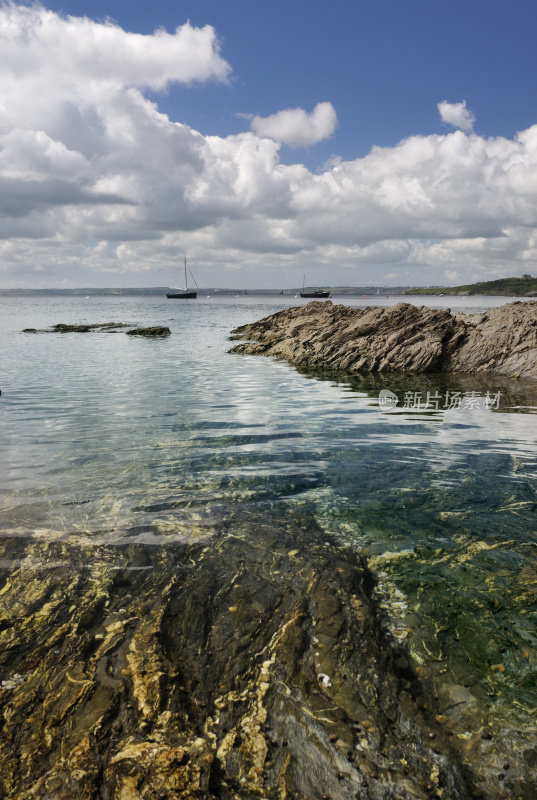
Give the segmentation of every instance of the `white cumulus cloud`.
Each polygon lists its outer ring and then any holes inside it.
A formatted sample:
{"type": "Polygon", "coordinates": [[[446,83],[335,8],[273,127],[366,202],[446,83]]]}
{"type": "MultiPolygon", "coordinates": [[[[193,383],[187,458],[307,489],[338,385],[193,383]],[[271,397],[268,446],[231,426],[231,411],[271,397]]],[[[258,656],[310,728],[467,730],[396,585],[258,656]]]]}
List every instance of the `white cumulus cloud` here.
{"type": "Polygon", "coordinates": [[[337,126],[337,116],[331,102],[319,102],[310,114],[301,108],[285,109],[267,117],[255,116],[251,122],[251,128],[258,136],[272,139],[294,147],[299,146],[307,147],[332,136],[337,126]]]}
{"type": "Polygon", "coordinates": [[[81,78],[98,85],[107,82],[162,90],[170,81],[188,83],[213,79],[227,80],[231,68],[219,53],[219,46],[215,31],[212,27],[194,28],[187,22],[171,34],[161,29],[150,35],[128,33],[111,22],[96,22],[87,18],[63,17],[38,5],[27,7],[11,4],[0,7],[0,40],[2,44],[0,67],[2,76],[24,81],[29,79],[36,68],[61,79],[61,85],[72,83],[81,78]]]}
{"type": "Polygon", "coordinates": [[[444,101],[438,103],[438,108],[442,121],[453,126],[465,131],[472,131],[475,120],[474,114],[468,109],[465,100],[458,103],[451,103],[444,101]]]}

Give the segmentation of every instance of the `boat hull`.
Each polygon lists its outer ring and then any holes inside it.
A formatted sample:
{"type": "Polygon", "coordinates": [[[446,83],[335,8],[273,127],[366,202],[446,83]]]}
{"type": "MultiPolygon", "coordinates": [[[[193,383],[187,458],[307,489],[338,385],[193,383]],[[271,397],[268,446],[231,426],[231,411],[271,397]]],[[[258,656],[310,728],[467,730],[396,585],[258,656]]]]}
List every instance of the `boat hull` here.
{"type": "Polygon", "coordinates": [[[318,299],[329,298],[331,292],[327,291],[316,291],[314,292],[300,292],[300,297],[305,298],[313,298],[318,299]]]}
{"type": "Polygon", "coordinates": [[[173,290],[166,292],[166,297],[170,299],[195,299],[197,296],[197,291],[182,291],[178,290],[176,291],[173,290]]]}

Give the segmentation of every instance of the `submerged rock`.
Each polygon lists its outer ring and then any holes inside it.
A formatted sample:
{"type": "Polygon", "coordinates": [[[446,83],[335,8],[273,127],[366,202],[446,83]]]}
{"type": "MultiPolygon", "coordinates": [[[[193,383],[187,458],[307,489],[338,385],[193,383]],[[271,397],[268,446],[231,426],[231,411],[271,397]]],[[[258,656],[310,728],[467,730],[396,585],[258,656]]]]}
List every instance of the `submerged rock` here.
{"type": "Polygon", "coordinates": [[[155,327],[140,328],[134,329],[127,331],[127,335],[135,336],[154,337],[162,337],[167,336],[171,334],[170,328],[163,326],[153,326],[155,327]]]}
{"type": "Polygon", "coordinates": [[[102,331],[109,331],[113,332],[117,329],[121,328],[128,327],[128,324],[124,323],[110,322],[106,323],[58,323],[46,329],[26,328],[21,332],[30,333],[64,333],[79,332],[102,331]]]}
{"type": "Polygon", "coordinates": [[[0,739],[1,796],[20,798],[146,798],[230,798],[279,797],[347,799],[357,796],[379,800],[391,798],[470,797],[469,781],[461,772],[458,757],[432,714],[418,712],[413,692],[406,690],[378,623],[368,573],[357,561],[346,561],[309,531],[294,531],[286,537],[266,526],[253,540],[231,534],[200,545],[85,547],[2,540],[2,564],[11,559],[15,567],[3,570],[0,668],[3,723],[0,739]],[[435,730],[434,750],[429,740],[430,730],[435,730]]]}
{"type": "Polygon", "coordinates": [[[57,332],[88,332],[94,330],[109,330],[126,327],[126,323],[120,323],[110,322],[108,323],[82,324],[71,324],[59,323],[52,326],[52,331],[57,332]]]}
{"type": "Polygon", "coordinates": [[[249,340],[233,347],[231,352],[268,355],[287,360],[294,365],[311,369],[330,369],[351,374],[362,371],[379,372],[402,371],[413,373],[437,372],[478,373],[537,379],[537,302],[530,301],[510,303],[484,313],[470,315],[400,303],[390,308],[372,307],[358,309],[326,302],[312,302],[304,306],[291,308],[234,330],[232,338],[249,340]]]}
{"type": "MultiPolygon", "coordinates": [[[[58,323],[47,329],[24,328],[22,332],[27,333],[63,333],[101,331],[105,331],[114,332],[118,329],[130,327],[128,323],[122,323],[111,322],[107,323],[88,323],[74,324],[58,323]]],[[[152,327],[137,328],[126,331],[126,335],[133,335],[149,337],[162,337],[170,335],[171,331],[168,327],[160,326],[154,326],[152,327]]]]}
{"type": "Polygon", "coordinates": [[[282,527],[257,519],[253,533],[238,524],[198,544],[173,543],[156,546],[123,543],[107,547],[5,539],[0,542],[2,605],[0,624],[0,700],[4,711],[0,739],[0,793],[12,798],[110,798],[309,798],[393,800],[530,797],[535,765],[516,752],[509,752],[510,770],[498,784],[496,761],[507,762],[499,730],[482,742],[477,729],[469,740],[457,736],[456,716],[447,725],[442,715],[455,714],[461,699],[452,692],[448,700],[413,667],[411,655],[386,636],[369,571],[353,553],[339,551],[314,524],[282,527]]]}

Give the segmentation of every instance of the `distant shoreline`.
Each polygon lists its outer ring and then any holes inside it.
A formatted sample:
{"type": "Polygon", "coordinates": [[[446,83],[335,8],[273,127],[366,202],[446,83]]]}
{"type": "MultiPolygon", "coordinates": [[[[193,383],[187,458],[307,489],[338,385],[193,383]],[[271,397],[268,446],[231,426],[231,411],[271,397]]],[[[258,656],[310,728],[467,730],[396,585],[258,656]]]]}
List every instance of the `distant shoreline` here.
{"type": "MultiPolygon", "coordinates": [[[[352,287],[348,286],[336,287],[325,286],[331,293],[335,300],[339,297],[351,297],[384,298],[388,296],[481,296],[491,296],[520,298],[537,296],[537,279],[502,279],[484,284],[476,284],[458,287],[367,286],[352,287]]],[[[0,289],[0,297],[41,297],[52,296],[75,297],[130,296],[164,296],[168,287],[136,287],[110,288],[83,287],[65,289],[55,288],[33,289],[20,288],[0,289]]],[[[212,297],[247,296],[294,297],[300,294],[301,288],[280,289],[199,288],[199,295],[212,297]]]]}
{"type": "MultiPolygon", "coordinates": [[[[94,288],[51,289],[0,289],[0,296],[74,296],[78,297],[91,296],[163,296],[169,287],[94,288]]],[[[201,288],[197,289],[200,295],[219,296],[280,296],[293,297],[299,294],[302,288],[280,289],[260,289],[216,288],[201,288]]],[[[410,287],[369,287],[325,287],[336,296],[363,296],[364,294],[368,296],[403,295],[410,287]]]]}

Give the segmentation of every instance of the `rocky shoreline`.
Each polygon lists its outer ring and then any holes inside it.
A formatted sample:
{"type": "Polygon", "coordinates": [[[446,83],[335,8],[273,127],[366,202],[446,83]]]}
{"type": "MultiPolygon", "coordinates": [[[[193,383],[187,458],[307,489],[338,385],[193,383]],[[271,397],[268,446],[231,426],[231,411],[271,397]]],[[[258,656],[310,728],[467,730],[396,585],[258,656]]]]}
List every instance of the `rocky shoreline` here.
{"type": "Polygon", "coordinates": [[[327,369],[348,374],[364,372],[453,373],[476,373],[537,380],[537,301],[509,303],[484,313],[470,315],[403,303],[388,308],[370,307],[360,309],[317,301],[304,306],[290,308],[233,331],[232,338],[243,340],[232,348],[231,353],[261,354],[287,360],[295,366],[310,369],[327,369]]]}

